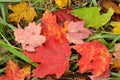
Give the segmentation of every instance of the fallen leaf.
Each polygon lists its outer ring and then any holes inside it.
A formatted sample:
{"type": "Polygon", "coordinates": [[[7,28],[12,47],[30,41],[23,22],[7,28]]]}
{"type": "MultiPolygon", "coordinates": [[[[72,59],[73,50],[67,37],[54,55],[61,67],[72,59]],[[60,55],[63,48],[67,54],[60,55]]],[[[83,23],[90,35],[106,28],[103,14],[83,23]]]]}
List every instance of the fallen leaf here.
{"type": "Polygon", "coordinates": [[[109,68],[110,60],[111,58],[109,53],[108,50],[105,45],[102,44],[96,40],[93,41],[95,42],[85,42],[82,44],[72,46],[72,48],[76,50],[81,56],[80,60],[78,61],[79,67],[79,72],[82,73],[83,73],[89,70],[94,74],[94,78],[95,77],[99,76],[104,73],[104,71],[108,69],[109,68]]]}
{"type": "Polygon", "coordinates": [[[106,70],[103,74],[97,77],[91,76],[89,76],[91,80],[102,80],[107,78],[110,77],[110,70],[106,70]]]}
{"type": "Polygon", "coordinates": [[[53,38],[55,37],[47,37],[47,40],[45,44],[44,45],[37,48],[36,47],[36,52],[32,52],[32,53],[25,51],[24,53],[28,56],[29,56],[32,62],[38,62],[40,63],[34,71],[33,77],[34,76],[41,78],[45,77],[46,75],[55,74],[56,74],[57,78],[61,78],[60,77],[69,66],[69,59],[71,54],[69,44],[67,40],[66,39],[62,39],[62,41],[58,41],[60,40],[53,38]]]}
{"type": "Polygon", "coordinates": [[[112,15],[113,15],[114,11],[110,8],[107,13],[105,13],[101,15],[100,16],[99,10],[100,12],[100,8],[98,7],[91,7],[87,8],[89,7],[85,7],[83,8],[75,9],[71,11],[72,13],[73,14],[77,16],[81,19],[85,20],[86,22],[86,27],[93,27],[97,29],[101,27],[103,26],[101,25],[104,25],[110,20],[112,15]]]}
{"type": "Polygon", "coordinates": [[[112,70],[114,68],[118,68],[119,70],[120,66],[120,62],[119,64],[120,60],[120,44],[115,44],[115,51],[112,53],[110,54],[112,55],[111,66],[112,70]]]}
{"type": "Polygon", "coordinates": [[[112,29],[113,33],[118,34],[120,34],[120,22],[112,22],[109,24],[115,28],[112,29]]]}
{"type": "Polygon", "coordinates": [[[85,21],[84,23],[84,21],[80,21],[76,22],[71,21],[68,25],[67,28],[67,37],[68,41],[72,43],[79,44],[83,43],[83,39],[84,39],[89,37],[89,33],[90,34],[92,33],[86,28],[84,28],[85,21]]]}
{"type": "Polygon", "coordinates": [[[40,36],[41,30],[42,28],[40,24],[36,25],[33,21],[33,23],[29,23],[29,25],[23,29],[19,27],[18,28],[14,30],[15,40],[20,43],[22,44],[22,48],[25,50],[30,51],[35,51],[35,49],[33,48],[35,48],[42,45],[46,40],[45,36],[41,35],[40,36]]]}
{"type": "Polygon", "coordinates": [[[57,7],[62,8],[66,6],[70,6],[71,4],[71,0],[55,0],[55,3],[59,6],[57,7]]]}
{"type": "Polygon", "coordinates": [[[80,21],[82,20],[77,17],[69,13],[72,9],[73,8],[68,8],[64,9],[60,9],[52,13],[56,16],[57,23],[63,25],[64,22],[67,21],[80,21]]]}
{"type": "MultiPolygon", "coordinates": [[[[25,68],[24,67],[21,71],[18,66],[14,61],[10,60],[9,60],[6,67],[6,75],[2,76],[0,76],[0,80],[24,80],[29,74],[30,76],[30,68],[32,67],[29,66],[25,68]]],[[[28,80],[29,80],[29,79],[28,78],[28,80]]]]}
{"type": "Polygon", "coordinates": [[[12,5],[8,7],[11,11],[13,11],[13,13],[12,13],[8,16],[8,20],[11,22],[14,22],[19,23],[21,19],[22,20],[26,20],[24,21],[29,22],[33,21],[34,18],[37,17],[37,14],[34,8],[33,7],[29,7],[31,6],[26,2],[21,2],[15,5],[12,5]]]}
{"type": "Polygon", "coordinates": [[[114,13],[119,14],[120,14],[120,6],[118,4],[117,6],[117,2],[116,4],[113,0],[100,0],[101,6],[107,11],[110,9],[108,8],[112,8],[114,11],[114,13]]]}
{"type": "Polygon", "coordinates": [[[48,10],[47,9],[43,15],[41,23],[42,23],[42,34],[46,36],[53,36],[57,39],[61,39],[61,37],[65,37],[65,35],[62,29],[62,26],[59,25],[56,20],[56,16],[52,14],[53,13],[48,10]],[[49,18],[49,19],[48,20],[48,18],[49,18]]]}
{"type": "Polygon", "coordinates": [[[115,61],[114,60],[112,67],[112,68],[116,68],[120,69],[120,59],[115,61]]]}

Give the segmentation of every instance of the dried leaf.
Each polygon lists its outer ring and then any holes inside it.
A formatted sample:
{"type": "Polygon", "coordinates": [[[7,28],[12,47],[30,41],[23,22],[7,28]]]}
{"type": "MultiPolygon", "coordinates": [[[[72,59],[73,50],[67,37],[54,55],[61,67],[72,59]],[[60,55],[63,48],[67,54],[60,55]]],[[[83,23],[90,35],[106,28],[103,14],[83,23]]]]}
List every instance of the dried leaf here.
{"type": "Polygon", "coordinates": [[[71,4],[71,0],[55,0],[55,3],[59,6],[57,7],[62,8],[66,6],[70,6],[71,4]]]}
{"type": "Polygon", "coordinates": [[[30,5],[26,2],[20,2],[22,3],[18,3],[18,4],[13,6],[9,6],[9,9],[14,12],[10,14],[8,18],[8,19],[10,22],[14,22],[19,23],[21,19],[22,20],[26,20],[24,21],[29,22],[33,21],[34,17],[38,16],[37,15],[37,14],[34,8],[29,6],[30,5]]]}
{"type": "Polygon", "coordinates": [[[14,33],[16,41],[17,41],[22,44],[22,48],[25,50],[30,51],[35,51],[35,49],[33,48],[35,48],[42,45],[46,40],[45,36],[41,35],[40,36],[41,30],[42,26],[41,28],[40,24],[36,25],[33,21],[33,23],[28,23],[30,24],[26,27],[24,28],[26,29],[23,29],[19,27],[18,28],[14,30],[14,33]]]}
{"type": "Polygon", "coordinates": [[[100,2],[103,8],[107,11],[108,11],[110,7],[111,8],[114,10],[114,13],[119,14],[120,14],[120,6],[116,4],[113,0],[100,0],[100,2]]]}
{"type": "Polygon", "coordinates": [[[2,76],[0,76],[0,80],[24,80],[26,76],[27,77],[29,74],[30,76],[30,68],[32,67],[29,66],[25,68],[24,67],[21,71],[18,66],[14,61],[10,60],[9,60],[6,67],[6,75],[2,76]]]}
{"type": "Polygon", "coordinates": [[[120,59],[120,44],[115,44],[115,52],[111,53],[111,54],[113,57],[111,61],[112,65],[115,61],[119,61],[120,59]]]}
{"type": "Polygon", "coordinates": [[[79,44],[83,43],[83,39],[87,38],[90,36],[88,35],[92,33],[86,28],[84,28],[84,26],[85,22],[83,21],[74,22],[72,21],[68,24],[67,29],[68,27],[67,32],[67,37],[68,41],[72,43],[79,44]]]}
{"type": "Polygon", "coordinates": [[[79,71],[82,73],[86,72],[87,70],[91,70],[94,75],[94,77],[101,76],[99,75],[103,74],[103,72],[109,68],[110,60],[111,58],[107,48],[105,47],[106,46],[100,43],[96,40],[93,41],[95,42],[85,42],[82,44],[76,45],[71,47],[76,50],[77,50],[78,53],[82,56],[78,62],[78,63],[80,67],[79,66],[79,71]]]}
{"type": "Polygon", "coordinates": [[[115,61],[114,60],[112,67],[112,68],[116,68],[120,69],[120,59],[115,61]]]}

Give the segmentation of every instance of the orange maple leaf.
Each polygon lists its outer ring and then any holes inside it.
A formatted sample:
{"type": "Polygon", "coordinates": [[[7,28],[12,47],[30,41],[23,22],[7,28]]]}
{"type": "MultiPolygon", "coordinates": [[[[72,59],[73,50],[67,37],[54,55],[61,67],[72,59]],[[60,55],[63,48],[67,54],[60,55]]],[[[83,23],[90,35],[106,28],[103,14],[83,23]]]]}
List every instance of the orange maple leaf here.
{"type": "Polygon", "coordinates": [[[18,66],[13,60],[9,60],[6,67],[6,75],[2,76],[0,76],[0,80],[24,80],[26,76],[27,77],[29,74],[30,76],[30,68],[32,67],[29,66],[20,70],[18,66]]]}

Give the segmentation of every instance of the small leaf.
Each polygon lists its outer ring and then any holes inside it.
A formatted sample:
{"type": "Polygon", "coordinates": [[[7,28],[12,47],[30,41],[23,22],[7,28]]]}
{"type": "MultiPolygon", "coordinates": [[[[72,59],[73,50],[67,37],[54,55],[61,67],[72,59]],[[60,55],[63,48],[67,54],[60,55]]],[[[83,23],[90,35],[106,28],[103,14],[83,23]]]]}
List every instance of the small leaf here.
{"type": "Polygon", "coordinates": [[[68,28],[67,33],[67,37],[68,41],[76,44],[80,44],[83,43],[83,39],[87,38],[90,36],[88,35],[92,33],[86,28],[84,28],[85,21],[84,23],[84,21],[80,21],[76,22],[71,21],[68,25],[67,28],[68,28]]]}
{"type": "Polygon", "coordinates": [[[14,30],[14,33],[16,41],[17,41],[22,44],[22,48],[25,50],[30,51],[35,51],[35,49],[34,48],[42,45],[46,40],[45,36],[41,35],[40,35],[42,27],[41,28],[40,24],[36,25],[33,21],[33,23],[28,23],[30,24],[26,27],[24,28],[26,29],[23,29],[19,27],[18,28],[14,30]]]}
{"type": "Polygon", "coordinates": [[[112,68],[116,68],[120,69],[120,59],[115,61],[114,60],[112,68]]]}
{"type": "Polygon", "coordinates": [[[114,32],[112,33],[119,34],[120,34],[120,22],[111,22],[110,25],[114,27],[112,31],[114,32]]]}
{"type": "Polygon", "coordinates": [[[71,0],[55,0],[55,3],[60,7],[58,8],[62,8],[68,5],[69,7],[71,4],[71,0]]]}
{"type": "Polygon", "coordinates": [[[104,25],[110,20],[112,15],[113,15],[114,11],[110,8],[107,13],[102,14],[101,16],[99,12],[100,10],[100,8],[98,7],[88,7],[90,8],[84,7],[86,8],[73,9],[75,10],[71,11],[73,14],[86,21],[86,27],[93,27],[97,29],[101,27],[103,26],[101,25],[104,25]]]}
{"type": "Polygon", "coordinates": [[[26,76],[27,77],[29,74],[30,76],[30,69],[31,67],[24,68],[23,70],[20,70],[18,66],[14,61],[10,60],[9,60],[6,67],[6,75],[2,76],[0,76],[0,80],[24,80],[26,76]],[[24,72],[24,70],[25,70],[25,71],[24,72]]]}
{"type": "Polygon", "coordinates": [[[30,5],[26,2],[22,2],[18,4],[13,6],[9,6],[9,9],[14,12],[10,14],[8,18],[8,19],[10,22],[14,22],[19,23],[21,19],[22,20],[26,20],[24,21],[29,22],[33,21],[34,17],[38,16],[37,15],[37,14],[34,8],[29,6],[30,5]]]}

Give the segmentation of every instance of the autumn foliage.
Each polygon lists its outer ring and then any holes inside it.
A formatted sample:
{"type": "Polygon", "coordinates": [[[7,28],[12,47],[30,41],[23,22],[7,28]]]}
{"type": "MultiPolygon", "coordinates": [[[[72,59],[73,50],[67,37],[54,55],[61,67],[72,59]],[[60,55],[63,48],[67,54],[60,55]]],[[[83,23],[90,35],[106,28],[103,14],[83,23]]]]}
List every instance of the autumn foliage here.
{"type": "Polygon", "coordinates": [[[20,70],[18,66],[13,60],[9,60],[6,67],[6,75],[5,76],[1,76],[0,79],[1,80],[24,80],[27,76],[28,78],[27,79],[29,80],[30,76],[29,78],[31,71],[30,73],[30,68],[32,67],[29,66],[20,70]]]}
{"type": "MultiPolygon", "coordinates": [[[[35,11],[28,3],[24,2],[21,3],[15,6],[11,6],[8,8],[14,12],[9,15],[8,19],[10,22],[14,22],[18,24],[18,27],[13,30],[14,31],[13,33],[15,37],[16,42],[21,45],[24,54],[28,57],[29,57],[31,62],[39,63],[37,64],[35,68],[33,72],[34,73],[30,73],[30,67],[25,68],[21,69],[18,66],[13,60],[9,60],[6,67],[6,72],[4,76],[0,76],[0,80],[23,80],[32,76],[43,78],[49,75],[56,75],[57,78],[59,78],[63,75],[65,71],[69,69],[70,65],[70,60],[74,49],[78,55],[79,55],[77,63],[79,68],[78,72],[82,74],[88,72],[92,73],[92,78],[97,78],[104,74],[109,69],[109,65],[111,60],[111,57],[108,50],[106,46],[101,43],[96,39],[90,42],[91,41],[85,41],[92,33],[89,28],[92,26],[96,29],[100,28],[102,25],[106,23],[101,17],[101,16],[108,15],[105,19],[109,19],[107,21],[108,22],[113,13],[113,11],[111,8],[110,10],[107,14],[101,15],[99,14],[100,8],[96,8],[96,7],[92,8],[91,6],[92,13],[89,15],[92,16],[88,22],[86,21],[86,15],[83,14],[83,20],[77,17],[70,13],[69,13],[72,9],[73,8],[66,9],[62,9],[55,12],[51,12],[48,10],[45,11],[41,19],[40,23],[36,24],[35,22],[31,22],[37,15],[35,11]],[[22,20],[29,22],[27,26],[21,27],[18,23],[22,20]],[[96,14],[94,12],[97,12],[97,16],[95,21],[91,18],[96,14]],[[21,6],[25,6],[18,11],[15,9],[21,6]],[[97,27],[93,25],[96,21],[96,20],[100,19],[99,20],[96,25],[97,27]],[[90,24],[89,27],[86,27],[86,22],[90,24]],[[90,21],[93,20],[92,25],[89,22],[90,21]],[[33,13],[28,14],[26,14],[30,12],[29,11],[33,13]],[[101,19],[103,22],[100,23],[101,19]],[[33,15],[31,16],[29,18],[29,15],[33,15]],[[25,7],[26,9],[23,8],[25,7]]],[[[68,5],[69,6],[71,0],[63,0],[65,3],[61,5],[58,0],[55,0],[58,5],[61,8],[68,5]]],[[[79,10],[72,11],[77,15],[76,12],[79,10]]],[[[87,12],[89,8],[85,9],[87,12]]],[[[84,8],[83,11],[84,12],[84,8]]]]}
{"type": "Polygon", "coordinates": [[[88,38],[91,33],[88,29],[84,27],[85,22],[83,21],[79,21],[79,20],[75,22],[73,21],[68,21],[66,25],[63,26],[57,23],[57,19],[55,15],[48,10],[46,10],[42,18],[41,24],[36,25],[35,23],[31,23],[24,29],[23,29],[19,27],[16,29],[14,31],[15,36],[17,41],[23,45],[24,52],[31,60],[32,62],[36,62],[40,63],[36,68],[34,71],[33,76],[36,76],[42,78],[46,76],[46,75],[55,74],[56,74],[57,78],[60,78],[65,71],[65,70],[69,68],[69,62],[71,54],[72,53],[71,48],[75,49],[82,57],[81,57],[78,62],[80,69],[79,67],[79,72],[82,73],[87,72],[89,69],[94,75],[94,77],[100,76],[106,69],[108,69],[110,61],[110,57],[109,53],[107,49],[103,44],[99,43],[100,42],[96,40],[93,42],[84,42],[84,40],[82,39],[88,38]],[[69,45],[72,43],[76,44],[72,46],[69,45]],[[26,38],[30,38],[28,42],[26,38]],[[19,35],[19,33],[24,33],[21,35],[19,35]],[[24,32],[28,32],[29,30],[29,34],[24,32]],[[29,48],[27,50],[27,46],[31,48],[29,48]],[[27,45],[26,48],[24,45],[27,45]],[[25,36],[21,36],[23,35],[27,35],[25,36]]]}

